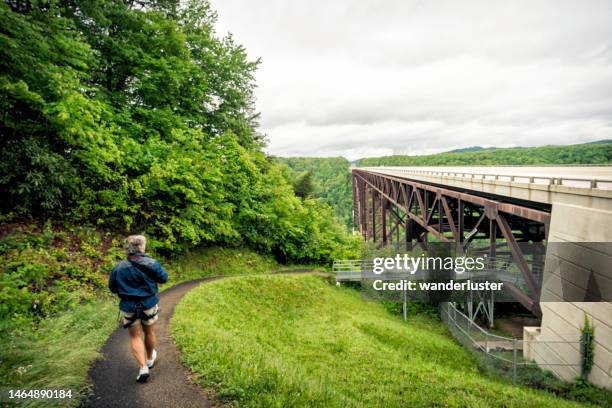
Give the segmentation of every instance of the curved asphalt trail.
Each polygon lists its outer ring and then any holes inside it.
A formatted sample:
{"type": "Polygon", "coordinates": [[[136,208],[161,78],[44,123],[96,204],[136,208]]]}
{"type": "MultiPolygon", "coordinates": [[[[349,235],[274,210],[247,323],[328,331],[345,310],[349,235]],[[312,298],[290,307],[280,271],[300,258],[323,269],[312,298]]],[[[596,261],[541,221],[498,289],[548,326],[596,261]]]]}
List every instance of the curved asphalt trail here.
{"type": "MultiPolygon", "coordinates": [[[[101,350],[102,356],[95,362],[90,370],[90,378],[93,384],[93,393],[83,405],[96,408],[135,407],[151,408],[164,407],[180,408],[203,407],[216,407],[221,404],[213,400],[198,386],[189,379],[189,370],[180,363],[180,353],[170,336],[169,325],[175,306],[187,292],[202,283],[225,278],[225,276],[198,279],[179,284],[160,293],[160,313],[156,326],[158,358],[147,383],[141,384],[135,381],[138,369],[130,350],[129,337],[127,329],[119,328],[113,332],[101,350]]],[[[303,268],[289,271],[276,271],[272,274],[310,274],[329,277],[328,273],[303,268]]]]}
{"type": "Polygon", "coordinates": [[[93,395],[85,402],[84,406],[105,408],[122,407],[145,407],[149,408],[162,407],[184,408],[191,407],[210,407],[218,405],[210,401],[205,392],[188,378],[189,371],[181,365],[179,351],[170,336],[169,323],[175,306],[185,293],[203,282],[215,280],[219,278],[205,278],[179,284],[160,293],[160,313],[156,326],[158,358],[147,383],[141,384],[135,381],[138,370],[137,364],[131,354],[129,340],[128,329],[119,328],[113,332],[101,350],[103,356],[95,362],[90,371],[90,378],[93,384],[93,395]]]}

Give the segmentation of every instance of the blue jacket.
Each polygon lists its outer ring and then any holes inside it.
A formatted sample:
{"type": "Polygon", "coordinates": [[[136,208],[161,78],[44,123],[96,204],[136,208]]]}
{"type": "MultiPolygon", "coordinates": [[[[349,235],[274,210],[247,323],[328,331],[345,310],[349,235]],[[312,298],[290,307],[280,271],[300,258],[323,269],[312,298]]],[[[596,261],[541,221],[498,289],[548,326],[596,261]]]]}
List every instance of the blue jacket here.
{"type": "Polygon", "coordinates": [[[133,312],[137,303],[142,302],[144,310],[150,308],[159,302],[157,283],[167,283],[168,275],[158,261],[143,253],[128,254],[128,259],[120,261],[113,269],[110,276],[108,285],[111,292],[118,294],[121,300],[119,306],[122,311],[127,312],[133,312]]]}

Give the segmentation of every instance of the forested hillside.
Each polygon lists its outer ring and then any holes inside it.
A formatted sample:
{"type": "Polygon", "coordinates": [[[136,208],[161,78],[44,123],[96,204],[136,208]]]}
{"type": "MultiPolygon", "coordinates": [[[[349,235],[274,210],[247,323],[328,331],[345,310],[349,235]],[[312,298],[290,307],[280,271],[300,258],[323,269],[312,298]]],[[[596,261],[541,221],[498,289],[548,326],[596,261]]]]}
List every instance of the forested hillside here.
{"type": "Polygon", "coordinates": [[[279,160],[289,166],[295,173],[294,178],[296,181],[302,179],[310,173],[312,176],[312,195],[332,208],[335,216],[345,224],[348,228],[352,228],[352,187],[349,169],[349,163],[347,159],[341,157],[331,158],[303,158],[293,157],[291,158],[279,158],[279,160]]]}
{"type": "Polygon", "coordinates": [[[52,220],[74,224],[91,224],[120,233],[145,232],[151,239],[152,247],[164,253],[213,244],[246,245],[263,252],[272,252],[280,261],[325,262],[341,254],[348,238],[343,227],[333,221],[330,210],[313,199],[301,200],[295,196],[286,171],[262,153],[263,141],[256,128],[258,114],[254,111],[253,74],[259,61],[248,61],[245,50],[229,37],[219,38],[212,29],[216,16],[206,2],[169,0],[129,2],[106,0],[75,2],[0,2],[0,86],[2,90],[0,133],[0,209],[4,220],[21,219],[52,220]]]}
{"type": "Polygon", "coordinates": [[[541,165],[564,164],[607,164],[612,163],[612,141],[607,140],[595,143],[561,146],[549,146],[522,148],[494,148],[484,149],[475,147],[431,155],[415,156],[398,155],[381,157],[364,158],[357,161],[357,166],[451,166],[474,165],[541,165]]]}

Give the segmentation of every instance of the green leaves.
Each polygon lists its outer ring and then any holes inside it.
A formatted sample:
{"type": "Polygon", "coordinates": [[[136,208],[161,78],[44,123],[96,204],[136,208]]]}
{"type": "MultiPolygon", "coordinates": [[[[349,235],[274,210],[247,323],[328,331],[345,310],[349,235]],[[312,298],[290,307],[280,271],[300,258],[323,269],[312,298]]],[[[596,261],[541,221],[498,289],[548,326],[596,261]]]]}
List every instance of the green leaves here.
{"type": "Polygon", "coordinates": [[[341,157],[331,158],[311,158],[303,157],[301,158],[278,158],[279,161],[286,164],[290,169],[302,174],[301,176],[296,176],[294,183],[295,190],[297,195],[302,196],[309,192],[321,201],[331,206],[335,216],[349,228],[352,228],[352,184],[350,178],[349,163],[346,159],[341,157]],[[311,180],[303,179],[309,172],[312,176],[311,180]],[[311,186],[307,185],[311,182],[311,186]]]}
{"type": "Polygon", "coordinates": [[[581,377],[586,380],[587,380],[593,366],[594,362],[594,338],[595,332],[593,324],[589,320],[585,312],[584,319],[584,324],[581,330],[580,342],[581,346],[581,377]]]}
{"type": "Polygon", "coordinates": [[[0,204],[1,212],[95,224],[121,233],[143,232],[149,235],[152,246],[163,252],[180,251],[201,244],[249,245],[260,250],[272,252],[283,261],[327,262],[347,240],[346,233],[331,221],[329,209],[314,201],[297,199],[284,169],[265,159],[256,125],[253,98],[253,74],[259,61],[248,61],[246,51],[231,38],[217,38],[213,26],[216,16],[206,2],[145,1],[137,8],[123,1],[105,0],[39,5],[17,12],[0,2],[0,87],[4,93],[0,101],[0,152],[5,159],[0,164],[0,195],[9,198],[0,204]]]}

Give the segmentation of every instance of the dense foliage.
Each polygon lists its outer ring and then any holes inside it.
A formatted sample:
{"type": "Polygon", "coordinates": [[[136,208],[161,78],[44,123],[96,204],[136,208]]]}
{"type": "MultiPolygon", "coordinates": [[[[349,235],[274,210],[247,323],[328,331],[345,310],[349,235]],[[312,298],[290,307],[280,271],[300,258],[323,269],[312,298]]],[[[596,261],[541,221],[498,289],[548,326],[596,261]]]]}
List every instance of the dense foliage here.
{"type": "Polygon", "coordinates": [[[293,183],[293,187],[296,195],[301,198],[307,198],[312,196],[314,192],[313,175],[312,171],[306,171],[296,177],[293,183]]]}
{"type": "Polygon", "coordinates": [[[293,158],[278,158],[284,163],[297,173],[296,181],[301,181],[299,177],[303,177],[308,174],[312,174],[312,194],[322,202],[330,205],[333,209],[335,216],[349,228],[352,228],[352,187],[349,168],[350,164],[347,160],[341,157],[333,158],[318,158],[297,157],[293,158]]]}
{"type": "Polygon", "coordinates": [[[435,166],[492,165],[539,165],[590,164],[612,164],[612,141],[600,141],[602,142],[563,146],[548,146],[524,148],[497,148],[483,149],[475,148],[461,149],[451,152],[420,156],[409,156],[399,155],[361,159],[357,161],[357,166],[435,166]]]}
{"type": "Polygon", "coordinates": [[[123,232],[144,232],[153,238],[152,245],[161,251],[182,250],[200,244],[243,244],[275,254],[282,261],[326,262],[343,254],[350,239],[318,202],[296,198],[287,174],[260,151],[264,142],[256,130],[257,115],[253,107],[253,74],[258,61],[248,61],[245,50],[229,37],[219,38],[212,29],[216,15],[204,1],[152,0],[133,2],[116,0],[87,1],[0,2],[0,86],[4,98],[0,99],[0,194],[3,198],[0,207],[2,214],[88,223],[123,232]]]}
{"type": "Polygon", "coordinates": [[[57,229],[47,222],[45,225],[5,224],[0,232],[0,319],[3,325],[12,325],[11,320],[19,321],[23,318],[48,316],[57,312],[72,309],[77,305],[92,300],[100,295],[97,289],[106,288],[106,277],[113,265],[122,255],[119,239],[106,232],[96,230],[89,227],[73,227],[69,229],[57,229]]]}

